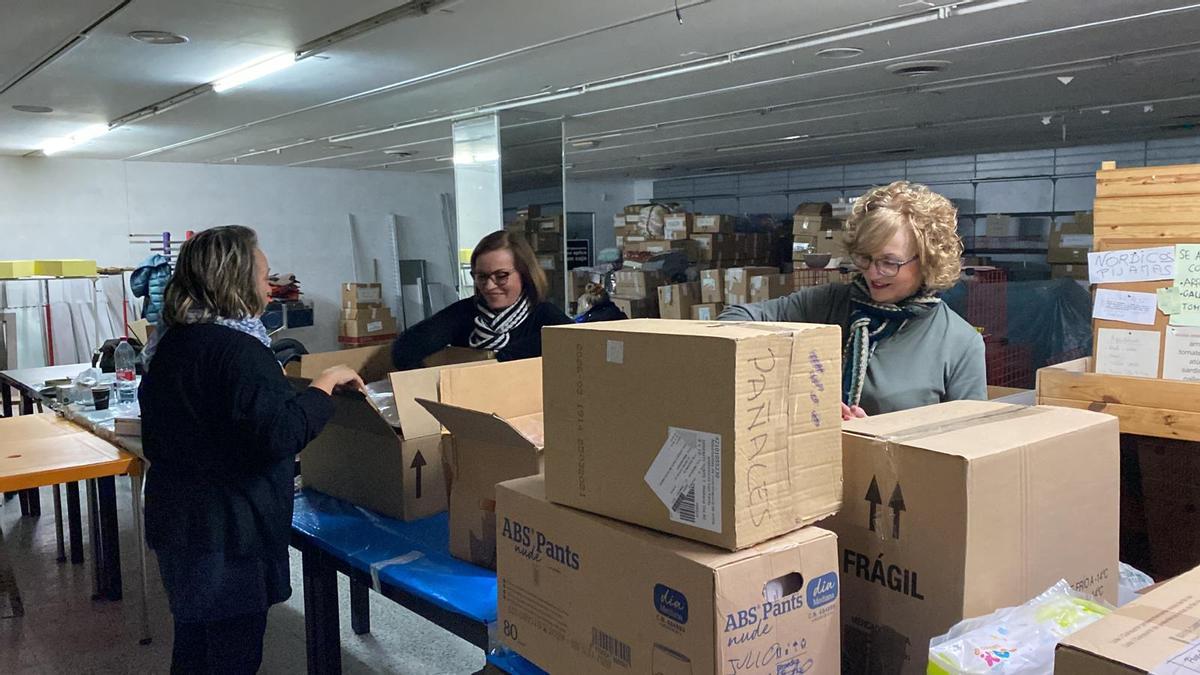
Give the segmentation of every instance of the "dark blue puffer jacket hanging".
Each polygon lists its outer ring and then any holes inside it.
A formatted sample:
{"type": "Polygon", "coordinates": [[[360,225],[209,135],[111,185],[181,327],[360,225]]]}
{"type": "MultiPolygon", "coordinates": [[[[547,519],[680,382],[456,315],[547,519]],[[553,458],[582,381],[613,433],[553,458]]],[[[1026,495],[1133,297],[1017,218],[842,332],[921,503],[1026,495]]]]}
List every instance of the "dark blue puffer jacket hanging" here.
{"type": "Polygon", "coordinates": [[[130,287],[136,297],[144,298],[142,317],[154,325],[158,323],[163,304],[165,289],[172,272],[169,258],[156,253],[141,263],[131,276],[130,281],[130,287]]]}

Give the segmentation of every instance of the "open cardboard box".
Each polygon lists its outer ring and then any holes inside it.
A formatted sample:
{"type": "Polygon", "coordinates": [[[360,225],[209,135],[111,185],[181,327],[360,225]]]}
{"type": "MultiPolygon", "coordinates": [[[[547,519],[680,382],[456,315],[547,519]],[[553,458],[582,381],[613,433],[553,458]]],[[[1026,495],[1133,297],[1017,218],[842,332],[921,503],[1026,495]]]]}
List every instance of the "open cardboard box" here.
{"type": "MultiPolygon", "coordinates": [[[[303,482],[314,489],[395,518],[412,521],[447,509],[447,489],[442,456],[445,443],[440,423],[414,400],[418,398],[439,399],[439,382],[443,372],[479,364],[455,363],[435,367],[379,374],[379,369],[390,365],[390,349],[386,345],[304,356],[299,363],[288,364],[296,371],[314,375],[333,365],[346,365],[359,371],[374,393],[369,397],[355,392],[334,394],[335,415],[323,432],[307,446],[301,456],[303,482]]],[[[307,384],[308,376],[296,381],[307,384]]]]}
{"type": "Polygon", "coordinates": [[[542,359],[523,360],[458,368],[442,371],[439,386],[440,401],[422,399],[417,401],[449,430],[452,441],[445,449],[443,455],[449,488],[450,534],[449,548],[453,556],[484,567],[494,568],[496,555],[495,486],[498,482],[541,473],[543,437],[542,396],[542,359]]]}

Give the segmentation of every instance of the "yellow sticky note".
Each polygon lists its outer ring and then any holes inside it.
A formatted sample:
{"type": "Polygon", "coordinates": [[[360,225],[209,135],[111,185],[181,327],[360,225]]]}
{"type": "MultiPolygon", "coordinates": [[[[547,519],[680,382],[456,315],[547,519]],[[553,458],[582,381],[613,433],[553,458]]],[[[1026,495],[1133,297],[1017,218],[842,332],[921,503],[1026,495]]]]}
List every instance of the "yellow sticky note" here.
{"type": "Polygon", "coordinates": [[[1172,315],[1180,312],[1180,302],[1178,294],[1174,288],[1161,288],[1156,290],[1158,308],[1163,314],[1172,315]]]}

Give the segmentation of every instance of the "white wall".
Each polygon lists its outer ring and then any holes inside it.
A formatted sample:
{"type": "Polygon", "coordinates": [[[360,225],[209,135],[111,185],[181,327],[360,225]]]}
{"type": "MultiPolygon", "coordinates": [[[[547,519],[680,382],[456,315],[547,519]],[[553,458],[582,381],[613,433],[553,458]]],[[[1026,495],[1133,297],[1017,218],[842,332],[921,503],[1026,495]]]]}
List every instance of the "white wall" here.
{"type": "Polygon", "coordinates": [[[395,310],[396,293],[391,265],[391,214],[402,216],[401,258],[427,260],[432,283],[452,284],[449,245],[441,215],[440,193],[453,192],[452,177],[394,172],[131,162],[109,160],[35,159],[0,157],[0,259],[55,258],[94,258],[102,265],[131,267],[150,254],[148,248],[128,245],[130,233],[185,232],[234,222],[256,228],[273,270],[297,274],[306,298],[315,303],[317,327],[287,332],[314,351],[335,349],[340,298],[338,284],[354,279],[349,222],[352,213],[357,223],[360,280],[372,281],[372,258],[379,258],[382,281],[395,310]]]}

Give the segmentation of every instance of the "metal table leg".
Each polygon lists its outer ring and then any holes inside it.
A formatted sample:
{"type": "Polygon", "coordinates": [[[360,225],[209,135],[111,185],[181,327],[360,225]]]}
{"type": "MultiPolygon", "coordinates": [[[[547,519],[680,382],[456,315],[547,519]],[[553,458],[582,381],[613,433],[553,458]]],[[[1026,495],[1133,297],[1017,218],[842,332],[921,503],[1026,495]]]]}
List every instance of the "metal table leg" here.
{"type": "Polygon", "coordinates": [[[131,486],[133,514],[138,552],[140,587],[139,609],[142,635],[139,642],[143,645],[151,644],[152,638],[148,613],[148,594],[147,557],[143,511],[142,484],[143,480],[140,472],[135,471],[129,474],[131,486]]]}
{"type": "Polygon", "coordinates": [[[86,483],[86,494],[88,505],[89,537],[92,545],[93,563],[93,600],[100,599],[101,595],[100,585],[102,576],[100,567],[102,560],[100,549],[99,522],[99,510],[95,480],[90,478],[86,483]]]}
{"type": "Polygon", "coordinates": [[[307,672],[311,675],[335,675],[341,673],[341,658],[336,570],[324,560],[325,554],[312,546],[305,546],[302,550],[307,661],[307,672]]]}
{"type": "Polygon", "coordinates": [[[83,544],[81,506],[78,482],[71,482],[66,484],[67,502],[68,524],[70,547],[70,555],[72,564],[82,564],[84,560],[83,544]]]}
{"type": "Polygon", "coordinates": [[[11,389],[7,380],[0,379],[0,416],[7,418],[13,416],[13,411],[14,403],[11,389]]]}
{"type": "Polygon", "coordinates": [[[0,599],[7,595],[8,605],[7,610],[0,610],[0,618],[16,618],[24,615],[23,604],[11,562],[6,553],[3,534],[0,530],[0,599]]]}
{"type": "Polygon", "coordinates": [[[66,561],[64,535],[62,501],[60,491],[60,486],[56,484],[51,487],[52,491],[54,510],[56,537],[57,562],[61,563],[66,561]]]}
{"type": "Polygon", "coordinates": [[[370,634],[370,587],[351,576],[349,580],[350,586],[351,619],[353,632],[357,635],[370,634]]]}
{"type": "Polygon", "coordinates": [[[99,509],[100,541],[101,561],[100,565],[101,577],[100,590],[103,597],[108,600],[115,601],[121,600],[123,595],[117,510],[115,480],[115,476],[108,476],[97,479],[97,493],[99,509]]]}

